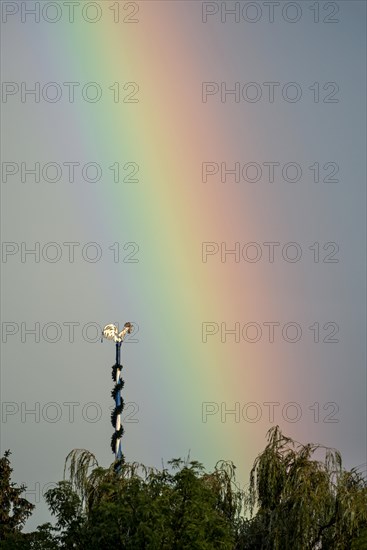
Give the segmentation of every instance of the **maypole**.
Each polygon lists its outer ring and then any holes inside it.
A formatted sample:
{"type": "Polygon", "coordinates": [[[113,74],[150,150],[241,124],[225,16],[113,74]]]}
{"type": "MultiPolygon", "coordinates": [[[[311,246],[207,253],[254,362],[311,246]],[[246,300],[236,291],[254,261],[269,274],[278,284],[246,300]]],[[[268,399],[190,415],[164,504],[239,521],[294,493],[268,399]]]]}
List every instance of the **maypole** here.
{"type": "Polygon", "coordinates": [[[112,367],[112,378],[115,383],[115,385],[111,393],[111,395],[115,401],[115,407],[111,414],[111,422],[115,430],[111,438],[111,447],[112,451],[115,455],[115,461],[124,462],[124,458],[122,452],[122,443],[121,441],[124,430],[123,429],[121,416],[124,406],[124,402],[121,395],[121,391],[124,385],[124,382],[121,375],[122,370],[122,366],[120,358],[121,348],[122,343],[125,336],[132,331],[132,326],[130,322],[126,322],[123,329],[119,334],[118,329],[115,325],[111,324],[106,325],[103,330],[102,336],[109,340],[114,340],[116,347],[116,358],[115,363],[112,367]]]}

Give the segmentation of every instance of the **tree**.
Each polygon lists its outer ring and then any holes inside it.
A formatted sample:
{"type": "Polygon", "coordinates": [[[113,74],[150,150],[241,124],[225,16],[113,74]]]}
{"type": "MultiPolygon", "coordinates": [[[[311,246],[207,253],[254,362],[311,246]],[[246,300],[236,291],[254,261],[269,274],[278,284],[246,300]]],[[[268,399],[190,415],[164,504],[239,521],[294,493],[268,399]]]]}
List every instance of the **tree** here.
{"type": "Polygon", "coordinates": [[[361,530],[359,534],[353,539],[351,550],[365,550],[367,547],[367,527],[365,527],[365,528],[361,530]]]}
{"type": "Polygon", "coordinates": [[[7,453],[1,461],[1,486],[0,509],[1,531],[0,550],[106,550],[114,547],[126,550],[359,550],[367,548],[367,485],[356,469],[348,471],[343,468],[340,454],[335,450],[312,444],[302,445],[283,435],[277,426],[268,431],[268,442],[264,450],[256,459],[251,471],[248,491],[240,490],[235,481],[235,466],[230,462],[219,461],[212,472],[206,472],[200,463],[192,460],[173,459],[161,471],[135,463],[115,462],[108,468],[102,468],[93,454],[83,449],[76,449],[69,454],[65,462],[64,479],[46,493],[45,497],[51,512],[57,518],[54,526],[48,523],[41,526],[33,533],[23,534],[19,531],[34,506],[19,497],[24,487],[16,488],[10,481],[11,469],[7,453]]]}
{"type": "Polygon", "coordinates": [[[75,450],[67,457],[70,479],[47,491],[46,498],[52,512],[57,518],[57,527],[60,531],[59,540],[63,548],[74,548],[107,549],[115,546],[128,550],[144,549],[180,550],[211,550],[215,548],[232,550],[235,538],[235,524],[239,517],[242,504],[242,494],[235,486],[234,475],[235,467],[230,462],[219,462],[213,473],[206,473],[200,462],[175,459],[169,462],[170,470],[166,468],[160,471],[137,464],[113,464],[107,469],[99,467],[94,455],[85,450],[75,450]],[[68,546],[68,541],[73,541],[74,546],[68,546]]]}
{"type": "Polygon", "coordinates": [[[17,548],[23,539],[21,534],[21,530],[26,520],[33,513],[34,505],[20,495],[27,489],[24,485],[17,487],[15,483],[11,482],[11,475],[13,471],[11,467],[9,458],[11,453],[8,449],[0,460],[0,548],[6,548],[4,540],[8,540],[7,545],[12,539],[13,548],[17,548]]]}
{"type": "Polygon", "coordinates": [[[338,451],[313,444],[302,445],[282,435],[279,427],[273,427],[268,433],[268,443],[265,449],[256,459],[250,475],[249,506],[252,513],[257,509],[254,519],[248,523],[246,533],[254,537],[255,545],[251,548],[265,550],[315,550],[319,548],[330,550],[344,550],[351,547],[353,541],[367,524],[367,489],[362,477],[355,470],[347,471],[342,468],[342,460],[338,451]],[[322,460],[316,460],[316,455],[322,454],[322,460]]]}

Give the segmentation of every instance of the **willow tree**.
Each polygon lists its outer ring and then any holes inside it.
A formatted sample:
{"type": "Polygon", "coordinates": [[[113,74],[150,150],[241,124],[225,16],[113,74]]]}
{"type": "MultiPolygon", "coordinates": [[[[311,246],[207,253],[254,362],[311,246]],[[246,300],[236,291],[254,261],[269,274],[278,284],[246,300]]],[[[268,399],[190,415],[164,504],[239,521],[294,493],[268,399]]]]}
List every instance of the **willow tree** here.
{"type": "Polygon", "coordinates": [[[253,519],[248,525],[247,534],[253,537],[252,549],[271,550],[315,550],[320,548],[330,550],[344,550],[351,547],[353,543],[367,523],[367,492],[366,485],[361,475],[355,470],[347,471],[343,468],[340,454],[336,450],[313,444],[302,445],[283,435],[277,426],[268,431],[268,443],[265,449],[255,460],[250,477],[249,504],[253,519]]]}
{"type": "MultiPolygon", "coordinates": [[[[76,449],[69,454],[65,464],[64,479],[45,494],[51,512],[56,518],[56,525],[45,524],[21,540],[21,549],[68,550],[109,550],[114,547],[126,550],[343,550],[361,550],[367,548],[367,488],[362,476],[355,470],[348,471],[343,468],[340,454],[336,450],[313,444],[302,445],[283,435],[277,426],[268,431],[268,442],[263,452],[257,457],[251,470],[249,491],[240,490],[235,481],[235,466],[230,462],[219,461],[214,470],[208,473],[198,461],[173,459],[161,470],[147,468],[140,464],[116,461],[107,468],[102,468],[93,454],[83,449],[76,449]],[[245,517],[245,503],[251,516],[245,517]]],[[[21,493],[8,493],[9,485],[5,481],[2,518],[9,518],[9,502],[21,493]]],[[[10,532],[10,540],[0,541],[0,548],[11,550],[18,548],[10,532]]],[[[2,462],[6,479],[9,479],[9,465],[6,457],[2,462]]],[[[18,518],[22,524],[25,517],[22,513],[18,518]]],[[[28,504],[21,501],[13,500],[19,504],[28,504]]]]}
{"type": "Polygon", "coordinates": [[[73,450],[66,459],[66,479],[47,492],[46,499],[52,512],[57,518],[58,539],[62,548],[99,549],[117,547],[126,550],[146,549],[155,550],[211,550],[215,549],[233,550],[236,537],[236,525],[240,518],[243,495],[236,485],[234,477],[235,469],[231,462],[219,462],[212,473],[207,473],[198,461],[175,459],[168,462],[169,467],[158,470],[135,463],[120,463],[117,469],[115,462],[108,468],[101,468],[93,454],[85,450],[73,450]]]}

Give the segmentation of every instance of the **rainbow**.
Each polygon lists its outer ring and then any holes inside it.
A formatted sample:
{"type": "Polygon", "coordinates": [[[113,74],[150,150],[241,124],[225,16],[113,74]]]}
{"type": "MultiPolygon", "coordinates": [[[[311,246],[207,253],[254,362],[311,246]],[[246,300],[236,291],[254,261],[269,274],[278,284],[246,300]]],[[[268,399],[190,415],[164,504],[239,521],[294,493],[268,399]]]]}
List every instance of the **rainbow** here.
{"type": "MultiPolygon", "coordinates": [[[[220,81],[224,74],[213,60],[224,47],[220,27],[202,25],[200,2],[145,2],[139,2],[139,12],[135,14],[135,2],[120,3],[119,23],[113,21],[117,3],[103,2],[103,19],[92,25],[78,18],[71,25],[43,25],[41,31],[50,37],[50,50],[39,52],[43,64],[49,67],[49,79],[81,83],[98,82],[104,93],[99,103],[78,100],[58,107],[65,110],[65,124],[47,152],[55,157],[62,147],[68,157],[100,162],[104,168],[103,180],[94,184],[81,182],[65,187],[74,217],[79,217],[80,240],[139,244],[138,263],[104,263],[90,270],[88,292],[94,297],[95,309],[105,315],[100,324],[121,316],[139,324],[139,345],[126,348],[129,381],[124,394],[140,404],[139,424],[131,424],[125,434],[124,456],[150,463],[188,453],[210,467],[218,459],[231,459],[246,473],[264,443],[266,430],[274,423],[280,424],[286,433],[299,439],[320,439],[333,445],[337,426],[315,422],[316,408],[334,400],[332,395],[313,388],[308,375],[316,372],[320,361],[314,348],[310,353],[302,343],[269,342],[263,322],[275,322],[283,326],[302,310],[303,328],[312,323],[312,311],[301,291],[305,279],[303,262],[286,265],[289,286],[279,263],[236,261],[230,253],[222,263],[219,252],[203,258],[204,242],[220,247],[226,242],[229,250],[239,244],[254,243],[280,242],[302,240],[296,236],[288,237],[286,219],[278,220],[271,208],[277,189],[265,185],[202,182],[202,164],[264,159],[264,120],[274,112],[273,105],[232,105],[201,101],[202,81],[220,81]],[[118,161],[123,168],[139,167],[135,182],[114,182],[111,167],[118,161]],[[264,330],[260,343],[243,339],[243,325],[256,322],[264,330]],[[229,331],[240,323],[240,342],[230,332],[221,342],[222,322],[229,331]],[[217,333],[203,343],[204,323],[217,333]],[[114,293],[103,291],[101,281],[107,279],[114,293]],[[137,23],[122,22],[123,16],[138,19],[137,23]],[[122,102],[131,93],[138,102],[122,102]],[[303,416],[295,422],[299,410],[294,404],[300,406],[303,416]],[[120,94],[118,103],[114,101],[117,88],[120,94]],[[73,136],[72,145],[67,140],[68,134],[73,136]]],[[[266,63],[264,50],[246,60],[246,72],[260,79],[257,62],[266,63]]],[[[241,64],[223,70],[228,79],[238,74],[241,64]]],[[[302,150],[302,141],[296,141],[293,153],[302,150]]],[[[247,29],[249,49],[254,31],[247,29]]],[[[280,133],[292,128],[289,120],[280,133]]],[[[319,388],[327,385],[321,374],[319,388]]]]}

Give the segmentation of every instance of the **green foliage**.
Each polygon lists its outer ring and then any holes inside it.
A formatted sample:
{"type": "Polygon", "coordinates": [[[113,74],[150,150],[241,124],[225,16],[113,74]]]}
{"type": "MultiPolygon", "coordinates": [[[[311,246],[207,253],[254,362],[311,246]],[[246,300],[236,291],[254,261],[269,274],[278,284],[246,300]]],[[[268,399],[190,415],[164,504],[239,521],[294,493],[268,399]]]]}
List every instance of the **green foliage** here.
{"type": "Polygon", "coordinates": [[[56,516],[57,520],[55,527],[51,529],[55,532],[54,539],[62,548],[74,548],[78,547],[82,548],[81,544],[83,540],[82,527],[84,523],[84,515],[82,509],[82,503],[80,498],[77,493],[73,490],[72,484],[68,481],[60,481],[56,487],[50,490],[44,495],[52,515],[56,516]]]}
{"type": "Polygon", "coordinates": [[[235,466],[230,462],[219,461],[212,472],[207,472],[198,461],[173,459],[161,471],[136,463],[115,462],[108,468],[101,467],[92,453],[83,449],[76,449],[69,454],[65,462],[64,479],[46,493],[46,501],[55,520],[54,526],[48,523],[38,527],[37,531],[24,535],[20,531],[33,506],[19,497],[23,489],[10,484],[11,470],[7,453],[1,461],[1,480],[0,511],[2,523],[0,550],[85,550],[101,550],[115,548],[126,550],[356,550],[367,549],[367,486],[356,470],[347,471],[343,469],[340,454],[335,450],[312,444],[302,445],[283,435],[277,426],[268,431],[268,445],[255,461],[250,476],[249,491],[240,490],[235,481],[235,466]]]}
{"type": "MultiPolygon", "coordinates": [[[[232,549],[234,544],[234,531],[232,523],[239,514],[241,505],[241,495],[239,491],[234,491],[234,466],[229,463],[219,463],[212,474],[205,473],[201,464],[195,461],[187,462],[177,459],[168,462],[171,468],[160,471],[137,464],[121,464],[118,470],[113,463],[107,470],[97,466],[89,473],[89,465],[95,461],[88,451],[78,450],[68,456],[70,481],[84,507],[85,518],[81,531],[82,546],[94,549],[110,548],[114,545],[127,550],[134,550],[139,548],[168,550],[174,548],[191,550],[200,549],[207,550],[215,548],[232,549]]],[[[51,497],[55,490],[51,489],[46,496],[51,497]]],[[[61,524],[62,519],[59,515],[57,521],[61,524]]]]}
{"type": "Polygon", "coordinates": [[[367,546],[367,525],[362,529],[361,529],[357,536],[354,538],[352,543],[351,550],[366,550],[367,546]]]}
{"type": "MultiPolygon", "coordinates": [[[[20,531],[28,517],[31,515],[34,505],[21,496],[27,487],[23,485],[17,488],[16,484],[11,482],[11,475],[13,470],[10,465],[10,451],[6,451],[0,459],[0,542],[6,540],[8,541],[12,540],[13,548],[17,548],[22,538],[20,531]]],[[[5,542],[0,548],[6,548],[5,542]]]]}
{"type": "Polygon", "coordinates": [[[256,508],[255,522],[262,530],[259,547],[264,550],[271,549],[313,550],[317,548],[339,550],[345,550],[351,547],[352,542],[359,530],[367,522],[367,493],[364,481],[357,472],[343,470],[340,454],[335,450],[312,444],[301,445],[283,436],[278,427],[274,427],[268,433],[268,444],[263,452],[256,459],[250,475],[249,503],[251,512],[256,508]],[[316,460],[314,455],[323,453],[323,460],[316,460]]]}

